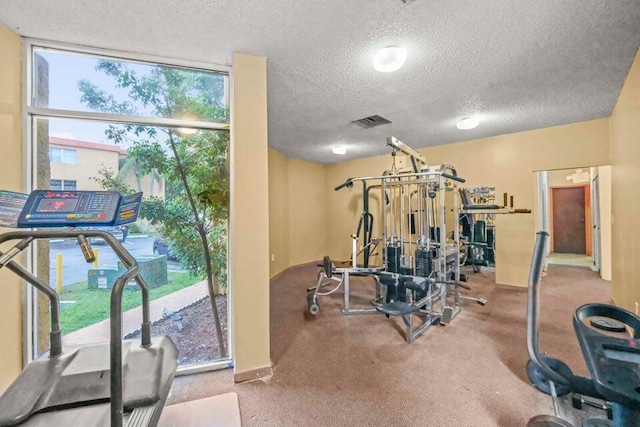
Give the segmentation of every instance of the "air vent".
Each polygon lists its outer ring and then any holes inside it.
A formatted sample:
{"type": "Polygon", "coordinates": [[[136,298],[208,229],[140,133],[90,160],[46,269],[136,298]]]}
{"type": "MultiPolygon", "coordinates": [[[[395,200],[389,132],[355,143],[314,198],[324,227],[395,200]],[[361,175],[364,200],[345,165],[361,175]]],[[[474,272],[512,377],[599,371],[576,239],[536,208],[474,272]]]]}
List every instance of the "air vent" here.
{"type": "Polygon", "coordinates": [[[353,121],[352,123],[354,123],[365,128],[371,128],[383,125],[392,123],[392,122],[378,115],[375,115],[353,121]]]}

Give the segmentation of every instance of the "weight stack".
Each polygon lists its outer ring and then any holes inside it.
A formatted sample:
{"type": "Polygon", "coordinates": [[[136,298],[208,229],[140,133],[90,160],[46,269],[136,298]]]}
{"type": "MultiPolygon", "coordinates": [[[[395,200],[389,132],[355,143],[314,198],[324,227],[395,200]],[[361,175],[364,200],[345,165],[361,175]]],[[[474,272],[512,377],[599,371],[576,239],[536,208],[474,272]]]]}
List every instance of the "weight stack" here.
{"type": "Polygon", "coordinates": [[[432,260],[433,258],[432,251],[425,249],[417,249],[415,253],[416,267],[416,276],[428,278],[432,271],[432,260]]]}
{"type": "Polygon", "coordinates": [[[398,246],[389,245],[386,249],[387,251],[387,271],[394,273],[399,273],[401,264],[400,263],[401,248],[398,246]]]}
{"type": "Polygon", "coordinates": [[[488,227],[486,228],[487,236],[487,246],[488,244],[487,253],[487,260],[491,263],[495,263],[495,228],[493,227],[488,227]]]}
{"type": "Polygon", "coordinates": [[[484,221],[478,220],[474,225],[474,243],[487,243],[486,228],[486,224],[484,221]]]}
{"type": "Polygon", "coordinates": [[[399,273],[403,275],[406,275],[413,276],[414,274],[413,268],[409,266],[401,266],[399,269],[399,273]]]}
{"type": "Polygon", "coordinates": [[[399,274],[384,273],[380,273],[380,283],[386,287],[385,303],[398,302],[406,302],[406,288],[404,284],[405,280],[405,277],[399,274]]]}

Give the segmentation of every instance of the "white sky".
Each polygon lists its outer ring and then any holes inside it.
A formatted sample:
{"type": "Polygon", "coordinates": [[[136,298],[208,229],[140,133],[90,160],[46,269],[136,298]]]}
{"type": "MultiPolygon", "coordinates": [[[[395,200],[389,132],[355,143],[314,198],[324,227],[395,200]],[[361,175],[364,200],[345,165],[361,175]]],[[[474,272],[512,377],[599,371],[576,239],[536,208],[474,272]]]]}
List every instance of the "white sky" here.
{"type": "MultiPolygon", "coordinates": [[[[78,82],[82,79],[87,79],[106,92],[115,96],[118,101],[130,100],[125,89],[116,88],[115,79],[95,69],[99,58],[53,51],[38,50],[36,55],[43,57],[49,64],[49,100],[48,105],[38,105],[55,109],[89,111],[86,105],[80,102],[82,94],[78,88],[78,82]]],[[[114,144],[104,134],[109,124],[85,120],[50,119],[49,126],[49,136],[79,140],[114,144]]],[[[151,65],[127,62],[128,67],[136,72],[138,76],[148,74],[153,66],[151,65]]],[[[140,104],[136,106],[139,112],[152,116],[152,110],[140,104]]]]}

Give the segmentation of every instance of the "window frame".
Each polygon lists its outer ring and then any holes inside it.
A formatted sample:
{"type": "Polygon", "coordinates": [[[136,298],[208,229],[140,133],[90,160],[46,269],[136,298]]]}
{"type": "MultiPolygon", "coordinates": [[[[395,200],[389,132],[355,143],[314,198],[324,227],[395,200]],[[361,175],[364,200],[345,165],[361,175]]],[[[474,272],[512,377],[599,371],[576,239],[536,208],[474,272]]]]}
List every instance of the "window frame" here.
{"type": "MultiPolygon", "coordinates": [[[[35,141],[34,125],[37,119],[52,119],[59,118],[157,126],[189,128],[229,132],[229,145],[232,145],[231,116],[228,123],[221,123],[157,117],[136,116],[35,107],[33,76],[34,64],[34,50],[51,50],[63,52],[68,54],[85,55],[114,60],[129,61],[147,64],[182,68],[198,71],[226,74],[224,91],[226,104],[231,112],[232,102],[230,96],[233,79],[231,66],[197,61],[178,59],[63,43],[33,38],[23,38],[23,113],[22,117],[23,137],[23,185],[25,192],[31,192],[35,187],[35,179],[38,168],[35,141]]],[[[227,358],[199,365],[179,367],[175,375],[184,375],[220,369],[226,369],[232,366],[235,357],[234,338],[234,296],[233,277],[229,273],[227,280],[227,358]]],[[[37,312],[37,291],[30,286],[24,286],[23,293],[25,303],[23,313],[23,367],[36,358],[38,321],[34,316],[37,312]]],[[[36,248],[33,244],[25,254],[25,266],[31,271],[38,271],[36,248]]],[[[228,265],[232,265],[232,253],[231,230],[229,230],[227,243],[228,265]]],[[[233,165],[231,165],[230,178],[230,193],[233,187],[233,165]]]]}

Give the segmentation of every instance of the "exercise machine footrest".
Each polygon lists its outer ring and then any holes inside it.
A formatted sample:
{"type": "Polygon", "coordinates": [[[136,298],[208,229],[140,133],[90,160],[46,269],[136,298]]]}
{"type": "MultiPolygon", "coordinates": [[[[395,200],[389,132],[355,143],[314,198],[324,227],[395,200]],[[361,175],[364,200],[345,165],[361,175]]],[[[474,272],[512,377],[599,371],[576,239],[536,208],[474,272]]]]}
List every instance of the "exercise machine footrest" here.
{"type": "Polygon", "coordinates": [[[398,316],[402,316],[418,312],[420,311],[420,308],[416,306],[406,302],[397,301],[397,302],[386,303],[375,307],[378,311],[388,315],[398,316]]]}

